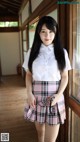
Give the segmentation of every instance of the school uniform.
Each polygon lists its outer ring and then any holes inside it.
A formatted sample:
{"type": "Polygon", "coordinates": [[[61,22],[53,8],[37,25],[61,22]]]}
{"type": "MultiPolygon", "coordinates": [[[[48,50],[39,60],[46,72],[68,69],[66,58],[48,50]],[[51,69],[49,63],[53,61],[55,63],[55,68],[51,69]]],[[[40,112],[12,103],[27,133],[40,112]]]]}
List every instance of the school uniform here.
{"type": "MultiPolygon", "coordinates": [[[[33,77],[32,86],[32,92],[36,99],[36,105],[35,109],[29,108],[31,107],[27,104],[25,108],[25,112],[24,114],[25,118],[33,122],[36,121],[40,123],[48,123],[50,125],[59,124],[64,124],[64,120],[66,119],[66,115],[65,106],[64,96],[62,93],[62,95],[58,102],[53,106],[50,105],[50,102],[47,103],[47,98],[51,96],[54,96],[54,94],[57,94],[59,87],[61,79],[60,69],[59,71],[58,67],[57,62],[55,58],[54,51],[54,49],[53,44],[50,45],[46,47],[44,44],[41,44],[41,45],[38,57],[33,61],[32,68],[32,79],[33,77]]],[[[66,64],[64,70],[70,70],[71,68],[70,62],[69,60],[67,51],[64,49],[65,58],[66,64]]],[[[25,60],[23,64],[23,68],[25,69],[26,72],[28,69],[28,63],[30,52],[30,48],[29,51],[27,53],[25,60]]]]}

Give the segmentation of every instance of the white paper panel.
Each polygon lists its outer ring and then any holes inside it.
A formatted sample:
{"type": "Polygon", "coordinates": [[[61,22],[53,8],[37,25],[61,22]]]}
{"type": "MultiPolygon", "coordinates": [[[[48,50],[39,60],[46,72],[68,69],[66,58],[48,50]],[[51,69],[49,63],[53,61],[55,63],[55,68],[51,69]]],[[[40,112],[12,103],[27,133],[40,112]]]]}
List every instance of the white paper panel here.
{"type": "Polygon", "coordinates": [[[29,16],[29,1],[24,8],[22,12],[22,24],[29,16]]]}
{"type": "Polygon", "coordinates": [[[23,32],[23,40],[26,40],[26,34],[27,34],[25,29],[23,32]]]}
{"type": "Polygon", "coordinates": [[[17,66],[20,62],[20,58],[19,43],[19,33],[17,32],[11,32],[7,33],[7,32],[5,33],[0,33],[0,48],[1,62],[2,75],[13,75],[17,74],[16,66],[17,68],[17,66]]]}
{"type": "Polygon", "coordinates": [[[31,0],[32,8],[32,12],[36,9],[43,0],[31,0]]]}

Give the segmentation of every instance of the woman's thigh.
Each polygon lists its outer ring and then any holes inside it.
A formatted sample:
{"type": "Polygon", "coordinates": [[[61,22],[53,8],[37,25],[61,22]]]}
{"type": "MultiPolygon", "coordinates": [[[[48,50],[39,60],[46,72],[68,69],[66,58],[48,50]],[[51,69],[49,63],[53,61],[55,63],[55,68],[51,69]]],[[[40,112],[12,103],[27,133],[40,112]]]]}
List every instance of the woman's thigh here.
{"type": "Polygon", "coordinates": [[[38,133],[39,134],[44,135],[45,133],[45,123],[43,124],[41,124],[37,122],[35,122],[35,126],[38,133]]]}
{"type": "Polygon", "coordinates": [[[45,129],[45,142],[56,142],[56,141],[58,134],[60,126],[60,124],[54,125],[50,125],[46,124],[45,129]]]}

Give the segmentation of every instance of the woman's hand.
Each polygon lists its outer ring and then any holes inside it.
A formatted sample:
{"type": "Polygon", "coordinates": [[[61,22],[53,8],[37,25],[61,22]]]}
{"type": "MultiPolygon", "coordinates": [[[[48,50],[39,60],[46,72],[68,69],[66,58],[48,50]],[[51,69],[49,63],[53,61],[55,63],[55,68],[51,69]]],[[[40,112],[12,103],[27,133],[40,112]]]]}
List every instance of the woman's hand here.
{"type": "Polygon", "coordinates": [[[35,108],[36,102],[36,100],[33,94],[29,94],[27,98],[27,103],[31,106],[29,107],[35,108]]]}
{"type": "Polygon", "coordinates": [[[52,102],[52,106],[56,104],[58,102],[62,95],[67,85],[68,81],[68,71],[65,71],[61,72],[61,80],[59,88],[57,94],[54,94],[54,98],[55,97],[52,102]]]}
{"type": "Polygon", "coordinates": [[[53,106],[58,102],[59,98],[59,94],[55,94],[52,96],[48,97],[47,102],[49,103],[51,100],[51,106],[53,106]]]}
{"type": "Polygon", "coordinates": [[[54,96],[52,100],[51,106],[57,105],[55,104],[57,103],[59,99],[58,94],[54,94],[54,96]]]}
{"type": "Polygon", "coordinates": [[[26,74],[26,81],[27,95],[27,103],[31,106],[29,107],[35,108],[36,102],[36,100],[33,94],[32,93],[32,75],[30,71],[28,70],[26,74]]]}

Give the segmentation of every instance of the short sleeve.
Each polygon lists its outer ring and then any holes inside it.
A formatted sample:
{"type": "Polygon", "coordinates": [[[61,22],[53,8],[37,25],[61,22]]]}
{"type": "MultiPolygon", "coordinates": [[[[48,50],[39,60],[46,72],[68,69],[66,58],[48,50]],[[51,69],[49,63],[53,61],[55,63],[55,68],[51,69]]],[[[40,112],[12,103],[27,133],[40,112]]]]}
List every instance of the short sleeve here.
{"type": "Polygon", "coordinates": [[[71,66],[70,62],[67,51],[66,50],[65,48],[64,50],[65,56],[65,60],[66,64],[64,70],[66,71],[67,70],[71,70],[71,66]]]}
{"type": "Polygon", "coordinates": [[[24,61],[22,66],[27,73],[28,68],[28,64],[30,53],[31,49],[29,49],[27,53],[24,61]]]}

